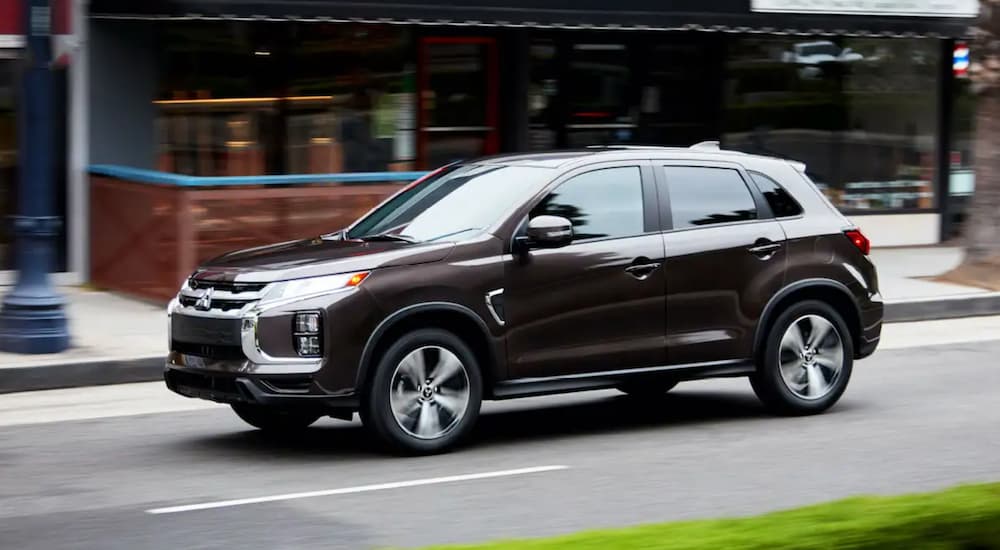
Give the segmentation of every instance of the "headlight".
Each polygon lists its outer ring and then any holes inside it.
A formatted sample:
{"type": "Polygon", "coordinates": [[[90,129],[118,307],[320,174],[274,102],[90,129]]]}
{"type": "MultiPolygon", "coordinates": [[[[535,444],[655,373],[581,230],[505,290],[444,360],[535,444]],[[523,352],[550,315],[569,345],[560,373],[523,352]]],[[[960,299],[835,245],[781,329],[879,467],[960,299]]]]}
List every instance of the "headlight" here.
{"type": "Polygon", "coordinates": [[[277,283],[266,295],[267,300],[272,300],[312,296],[355,287],[361,284],[369,274],[369,272],[357,272],[293,280],[277,283]]]}

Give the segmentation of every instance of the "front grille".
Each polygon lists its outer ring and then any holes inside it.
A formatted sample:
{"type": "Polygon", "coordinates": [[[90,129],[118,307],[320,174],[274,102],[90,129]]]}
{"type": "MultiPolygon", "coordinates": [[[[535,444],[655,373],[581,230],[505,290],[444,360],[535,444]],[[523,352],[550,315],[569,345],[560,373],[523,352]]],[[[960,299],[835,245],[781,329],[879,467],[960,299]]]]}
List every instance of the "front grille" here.
{"type": "Polygon", "coordinates": [[[241,346],[241,319],[200,317],[177,314],[173,314],[171,318],[171,334],[174,341],[196,344],[208,344],[218,346],[241,346]]]}
{"type": "MultiPolygon", "coordinates": [[[[249,301],[235,300],[213,299],[211,302],[211,308],[225,311],[238,310],[249,303],[249,301]]],[[[196,297],[184,296],[182,295],[179,300],[181,305],[187,307],[195,307],[198,300],[196,297]]]]}
{"type": "Polygon", "coordinates": [[[175,341],[172,342],[172,349],[177,352],[188,355],[211,359],[222,360],[244,360],[245,356],[240,346],[204,344],[175,341]]]}
{"type": "Polygon", "coordinates": [[[215,281],[192,278],[187,282],[189,287],[194,290],[211,288],[217,291],[224,291],[236,294],[247,292],[259,292],[265,288],[266,283],[243,283],[220,281],[215,281]]]}

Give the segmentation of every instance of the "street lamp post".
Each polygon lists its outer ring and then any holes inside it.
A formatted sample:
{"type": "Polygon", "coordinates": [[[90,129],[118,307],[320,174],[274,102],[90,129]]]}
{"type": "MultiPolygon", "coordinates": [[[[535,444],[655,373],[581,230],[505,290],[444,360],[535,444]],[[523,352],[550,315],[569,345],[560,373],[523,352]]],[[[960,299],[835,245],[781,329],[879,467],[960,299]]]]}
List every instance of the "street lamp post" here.
{"type": "Polygon", "coordinates": [[[69,338],[63,300],[50,284],[49,272],[54,265],[56,243],[61,227],[62,218],[53,215],[55,207],[52,153],[54,147],[52,118],[53,104],[51,61],[52,50],[50,0],[24,0],[25,58],[18,122],[21,157],[21,172],[18,199],[18,213],[13,219],[18,277],[14,289],[4,297],[0,310],[0,350],[19,353],[56,353],[69,347],[69,338]]]}

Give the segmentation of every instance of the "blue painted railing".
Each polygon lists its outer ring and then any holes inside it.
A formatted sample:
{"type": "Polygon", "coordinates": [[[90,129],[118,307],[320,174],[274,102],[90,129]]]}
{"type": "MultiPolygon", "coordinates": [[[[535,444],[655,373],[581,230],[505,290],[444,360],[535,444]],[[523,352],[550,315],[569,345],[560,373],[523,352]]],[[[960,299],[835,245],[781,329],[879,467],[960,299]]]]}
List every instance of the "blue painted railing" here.
{"type": "Polygon", "coordinates": [[[114,165],[90,165],[88,171],[92,174],[99,175],[136,182],[184,187],[245,186],[339,183],[361,184],[391,182],[409,182],[424,176],[426,172],[411,171],[407,172],[377,172],[279,175],[257,176],[235,176],[213,177],[192,176],[114,165]]]}

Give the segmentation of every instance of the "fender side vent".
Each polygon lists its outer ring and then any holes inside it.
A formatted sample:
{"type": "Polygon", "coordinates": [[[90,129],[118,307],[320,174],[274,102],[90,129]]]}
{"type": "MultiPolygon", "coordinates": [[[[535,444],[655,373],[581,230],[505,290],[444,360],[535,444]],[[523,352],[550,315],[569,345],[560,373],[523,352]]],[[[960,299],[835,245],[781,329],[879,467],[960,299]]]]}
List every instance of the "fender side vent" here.
{"type": "Polygon", "coordinates": [[[501,326],[505,325],[504,294],[504,289],[501,288],[488,292],[486,296],[486,304],[489,311],[497,323],[501,326]]]}

